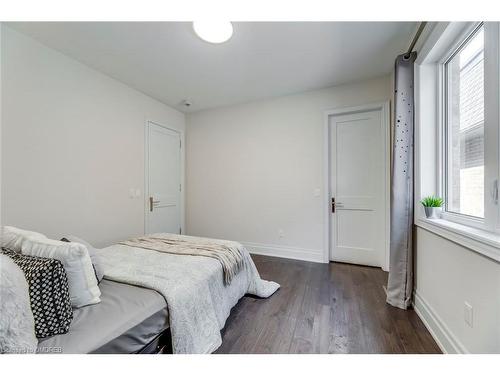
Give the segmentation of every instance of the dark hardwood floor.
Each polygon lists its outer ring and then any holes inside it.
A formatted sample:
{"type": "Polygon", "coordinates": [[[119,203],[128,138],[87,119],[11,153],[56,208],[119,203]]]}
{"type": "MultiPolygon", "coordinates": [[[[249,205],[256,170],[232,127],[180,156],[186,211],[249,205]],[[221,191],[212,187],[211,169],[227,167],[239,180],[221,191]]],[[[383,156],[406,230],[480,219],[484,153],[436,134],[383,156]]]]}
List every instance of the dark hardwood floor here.
{"type": "Polygon", "coordinates": [[[259,256],[252,256],[263,278],[281,283],[281,289],[268,299],[245,297],[234,307],[223,331],[223,343],[216,353],[440,353],[439,348],[419,318],[413,310],[404,311],[385,304],[385,293],[382,287],[387,281],[387,274],[378,268],[358,266],[339,263],[322,264],[259,256]]]}

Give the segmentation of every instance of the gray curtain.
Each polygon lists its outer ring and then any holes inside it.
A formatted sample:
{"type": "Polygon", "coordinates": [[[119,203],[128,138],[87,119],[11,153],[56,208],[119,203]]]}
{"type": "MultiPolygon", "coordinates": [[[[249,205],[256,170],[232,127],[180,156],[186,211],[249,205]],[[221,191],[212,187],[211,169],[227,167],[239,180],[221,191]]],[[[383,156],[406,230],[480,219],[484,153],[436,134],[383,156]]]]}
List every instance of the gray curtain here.
{"type": "Polygon", "coordinates": [[[416,58],[416,51],[408,55],[401,55],[397,57],[395,66],[394,118],[392,163],[391,174],[391,214],[390,237],[390,269],[387,288],[387,303],[406,310],[411,304],[413,284],[413,261],[412,242],[413,220],[413,191],[414,185],[413,164],[414,160],[413,149],[414,127],[414,62],[416,58]]]}

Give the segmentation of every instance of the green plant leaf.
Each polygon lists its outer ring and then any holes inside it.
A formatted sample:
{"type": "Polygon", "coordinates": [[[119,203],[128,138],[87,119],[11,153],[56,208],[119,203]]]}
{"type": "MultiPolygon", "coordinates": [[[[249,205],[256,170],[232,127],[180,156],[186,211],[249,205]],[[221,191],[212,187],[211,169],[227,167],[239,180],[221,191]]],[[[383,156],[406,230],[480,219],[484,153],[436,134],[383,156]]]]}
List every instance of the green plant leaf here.
{"type": "Polygon", "coordinates": [[[444,202],[442,198],[435,196],[429,196],[425,197],[420,201],[423,206],[426,207],[442,207],[442,206],[444,202]]]}

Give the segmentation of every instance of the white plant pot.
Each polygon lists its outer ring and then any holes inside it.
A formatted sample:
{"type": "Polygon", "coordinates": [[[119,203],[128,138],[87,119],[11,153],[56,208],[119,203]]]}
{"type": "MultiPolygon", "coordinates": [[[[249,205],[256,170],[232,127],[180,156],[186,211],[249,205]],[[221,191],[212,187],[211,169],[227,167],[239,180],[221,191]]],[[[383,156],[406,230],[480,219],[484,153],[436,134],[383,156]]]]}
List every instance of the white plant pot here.
{"type": "Polygon", "coordinates": [[[441,207],[424,207],[425,213],[427,218],[432,219],[440,219],[441,207]]]}

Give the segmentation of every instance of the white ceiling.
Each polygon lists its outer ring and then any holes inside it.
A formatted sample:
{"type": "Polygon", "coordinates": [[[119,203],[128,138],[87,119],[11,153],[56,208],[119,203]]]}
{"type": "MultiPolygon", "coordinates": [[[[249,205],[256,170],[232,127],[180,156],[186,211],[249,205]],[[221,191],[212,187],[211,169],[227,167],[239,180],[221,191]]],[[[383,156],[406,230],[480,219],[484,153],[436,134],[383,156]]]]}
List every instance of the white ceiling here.
{"type": "Polygon", "coordinates": [[[182,104],[183,99],[190,99],[193,104],[189,111],[193,111],[317,89],[388,74],[393,66],[396,55],[406,50],[415,30],[416,23],[412,22],[234,22],[234,36],[225,44],[214,45],[202,41],[193,32],[191,23],[181,22],[121,22],[117,23],[105,22],[65,23],[44,22],[40,23],[9,23],[8,25],[32,37],[49,46],[121,81],[142,92],[182,111],[186,111],[182,104]]]}

